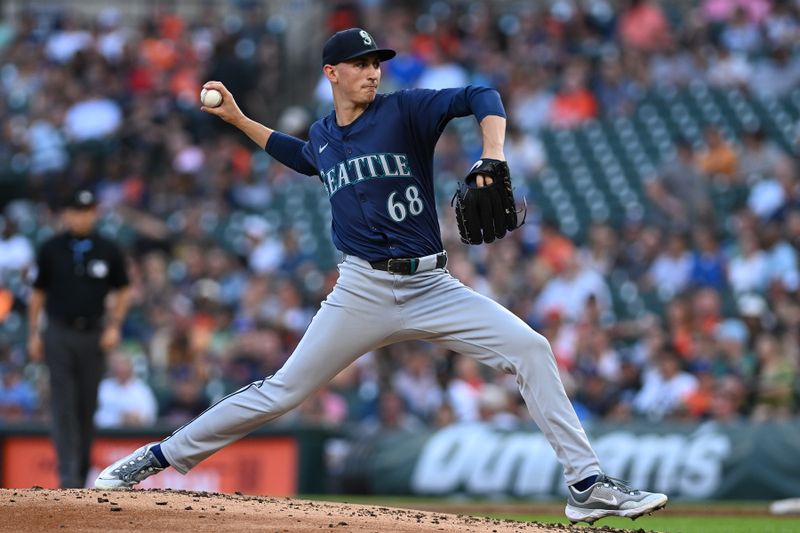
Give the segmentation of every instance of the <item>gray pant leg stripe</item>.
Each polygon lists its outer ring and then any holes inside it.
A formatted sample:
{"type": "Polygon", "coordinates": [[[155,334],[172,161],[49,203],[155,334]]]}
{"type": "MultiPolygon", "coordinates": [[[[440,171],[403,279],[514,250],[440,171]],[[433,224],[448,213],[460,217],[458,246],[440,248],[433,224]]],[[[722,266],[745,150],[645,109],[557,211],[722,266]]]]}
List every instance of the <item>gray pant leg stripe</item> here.
{"type": "Polygon", "coordinates": [[[253,386],[260,388],[266,380],[270,379],[274,375],[271,375],[259,381],[253,382],[227,395],[208,407],[201,413],[172,432],[173,433],[160,441],[164,442],[166,441],[195,420],[222,402],[240,393],[244,392],[253,386]]]}

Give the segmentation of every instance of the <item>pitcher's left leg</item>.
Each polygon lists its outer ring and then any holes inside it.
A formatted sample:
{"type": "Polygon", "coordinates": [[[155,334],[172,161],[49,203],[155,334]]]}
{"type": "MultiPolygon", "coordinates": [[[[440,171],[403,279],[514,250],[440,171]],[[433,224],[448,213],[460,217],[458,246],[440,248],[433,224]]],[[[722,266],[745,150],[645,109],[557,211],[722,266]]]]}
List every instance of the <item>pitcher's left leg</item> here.
{"type": "Polygon", "coordinates": [[[563,467],[569,493],[565,514],[571,522],[592,522],[607,516],[619,516],[633,519],[665,507],[667,495],[633,489],[620,480],[605,475],[564,390],[549,342],[512,313],[493,301],[476,293],[445,273],[440,273],[435,281],[428,279],[428,290],[417,290],[415,298],[408,301],[406,328],[419,330],[421,338],[440,343],[455,351],[471,356],[492,367],[516,375],[518,385],[531,415],[550,443],[563,467]]]}
{"type": "Polygon", "coordinates": [[[454,351],[470,356],[491,367],[514,375],[531,416],[547,438],[563,467],[567,483],[572,484],[602,471],[598,460],[565,392],[549,342],[515,315],[497,303],[473,291],[445,273],[433,273],[428,283],[429,288],[405,305],[412,306],[407,313],[406,328],[420,331],[425,339],[442,344],[454,351]]]}

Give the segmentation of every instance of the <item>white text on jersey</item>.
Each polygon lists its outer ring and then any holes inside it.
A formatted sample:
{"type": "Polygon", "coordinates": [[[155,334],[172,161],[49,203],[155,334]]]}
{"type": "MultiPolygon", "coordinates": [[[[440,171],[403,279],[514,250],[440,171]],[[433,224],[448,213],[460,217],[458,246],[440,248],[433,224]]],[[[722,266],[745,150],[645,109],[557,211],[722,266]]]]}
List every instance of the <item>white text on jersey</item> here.
{"type": "Polygon", "coordinates": [[[412,177],[407,154],[382,153],[380,154],[369,154],[341,161],[329,170],[321,170],[320,175],[330,197],[343,187],[354,184],[367,179],[390,177],[412,177]]]}

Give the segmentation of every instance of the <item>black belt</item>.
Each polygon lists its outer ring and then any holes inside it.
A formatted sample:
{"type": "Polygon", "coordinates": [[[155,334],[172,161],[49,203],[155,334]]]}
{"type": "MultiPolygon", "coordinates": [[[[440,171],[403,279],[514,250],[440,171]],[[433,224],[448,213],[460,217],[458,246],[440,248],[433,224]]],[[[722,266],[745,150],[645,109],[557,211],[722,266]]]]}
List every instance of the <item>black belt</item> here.
{"type": "Polygon", "coordinates": [[[81,331],[96,331],[102,329],[103,325],[103,319],[99,317],[77,317],[69,318],[50,316],[49,319],[65,327],[81,331]]]}
{"type": "Polygon", "coordinates": [[[370,265],[375,269],[386,271],[392,274],[410,275],[416,273],[445,267],[447,263],[447,256],[446,251],[435,255],[435,263],[434,260],[434,255],[418,258],[392,258],[385,260],[370,262],[370,265]]]}

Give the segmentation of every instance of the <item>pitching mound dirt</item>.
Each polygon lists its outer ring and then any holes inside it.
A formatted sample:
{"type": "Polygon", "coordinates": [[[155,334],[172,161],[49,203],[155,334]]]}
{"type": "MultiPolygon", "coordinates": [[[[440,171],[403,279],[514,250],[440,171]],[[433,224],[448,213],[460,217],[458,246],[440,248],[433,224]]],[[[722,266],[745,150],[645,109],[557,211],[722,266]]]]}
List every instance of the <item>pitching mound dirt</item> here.
{"type": "Polygon", "coordinates": [[[516,522],[442,513],[363,505],[322,502],[293,499],[165,490],[104,491],[81,489],[48,490],[34,489],[0,489],[0,531],[9,532],[55,531],[86,532],[133,530],[138,532],[167,531],[217,532],[221,531],[310,532],[322,530],[346,532],[472,532],[479,533],[578,531],[586,533],[594,531],[616,531],[611,528],[591,528],[516,522]]]}

